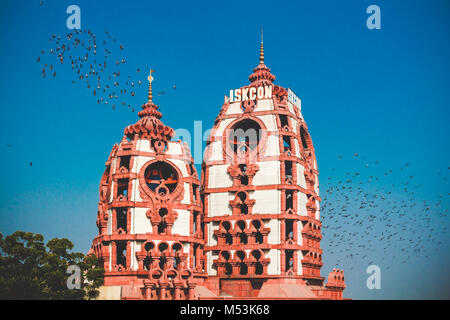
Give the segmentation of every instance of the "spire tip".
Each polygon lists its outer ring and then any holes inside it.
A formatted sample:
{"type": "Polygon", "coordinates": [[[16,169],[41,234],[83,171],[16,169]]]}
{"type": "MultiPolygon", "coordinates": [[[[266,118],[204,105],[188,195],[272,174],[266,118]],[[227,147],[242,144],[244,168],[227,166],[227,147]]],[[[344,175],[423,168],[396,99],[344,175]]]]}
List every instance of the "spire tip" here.
{"type": "Polygon", "coordinates": [[[150,68],[150,70],[148,78],[147,78],[149,82],[149,89],[148,98],[148,102],[152,102],[152,82],[154,79],[151,74],[156,71],[154,71],[154,70],[150,68]]]}

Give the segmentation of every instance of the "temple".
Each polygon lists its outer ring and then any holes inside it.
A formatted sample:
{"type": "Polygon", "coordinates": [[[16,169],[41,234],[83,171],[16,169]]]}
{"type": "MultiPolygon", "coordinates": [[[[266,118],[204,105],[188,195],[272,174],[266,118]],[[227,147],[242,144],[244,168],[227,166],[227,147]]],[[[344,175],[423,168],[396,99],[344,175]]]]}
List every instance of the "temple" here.
{"type": "Polygon", "coordinates": [[[97,221],[99,235],[94,239],[91,252],[96,254],[105,269],[105,280],[99,299],[146,299],[150,300],[211,299],[343,299],[345,284],[343,270],[334,269],[329,275],[326,283],[320,272],[322,261],[319,183],[316,157],[311,138],[301,112],[301,102],[291,90],[274,84],[275,77],[264,63],[264,48],[261,40],[259,63],[249,78],[249,85],[230,91],[215,121],[206,147],[200,183],[188,146],[183,141],[171,141],[175,131],[161,122],[162,114],[152,100],[152,69],[149,76],[149,97],[138,114],[140,119],[125,129],[122,141],[114,146],[108,159],[100,186],[100,198],[97,221]]]}

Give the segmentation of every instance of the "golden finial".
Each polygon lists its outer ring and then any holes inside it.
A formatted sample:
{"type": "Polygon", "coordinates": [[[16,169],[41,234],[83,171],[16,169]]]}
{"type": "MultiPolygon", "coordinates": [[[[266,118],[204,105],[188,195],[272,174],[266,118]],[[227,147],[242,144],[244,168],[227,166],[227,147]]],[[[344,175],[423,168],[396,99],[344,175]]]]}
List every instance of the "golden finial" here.
{"type": "Polygon", "coordinates": [[[260,55],[260,63],[263,64],[264,64],[264,55],[263,40],[263,28],[261,28],[261,40],[260,55]]]}
{"type": "Polygon", "coordinates": [[[149,82],[149,89],[148,98],[148,102],[152,102],[152,82],[154,79],[151,74],[155,71],[150,68],[150,72],[148,78],[147,78],[149,82]]]}

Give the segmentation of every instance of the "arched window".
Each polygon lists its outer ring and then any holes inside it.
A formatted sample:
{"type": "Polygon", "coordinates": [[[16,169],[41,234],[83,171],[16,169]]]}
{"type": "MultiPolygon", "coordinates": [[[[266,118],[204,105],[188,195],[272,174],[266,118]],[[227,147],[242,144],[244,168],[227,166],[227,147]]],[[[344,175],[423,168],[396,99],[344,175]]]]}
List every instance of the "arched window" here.
{"type": "Polygon", "coordinates": [[[160,269],[164,270],[167,259],[166,260],[165,252],[168,248],[168,244],[164,242],[163,242],[158,245],[158,249],[162,255],[161,256],[159,264],[160,269]]]}
{"type": "Polygon", "coordinates": [[[230,232],[229,232],[231,228],[231,224],[227,221],[224,221],[221,223],[223,228],[225,231],[225,240],[226,244],[231,245],[233,242],[233,238],[230,232]]]}
{"type": "Polygon", "coordinates": [[[245,201],[247,197],[247,196],[244,192],[240,192],[239,191],[238,196],[241,202],[239,205],[240,211],[240,213],[244,215],[248,214],[248,207],[246,203],[245,205],[245,201]]]}
{"type": "Polygon", "coordinates": [[[260,261],[261,257],[261,253],[259,250],[255,250],[251,252],[251,253],[253,257],[257,262],[255,264],[255,274],[259,275],[263,273],[263,266],[260,261]]]}
{"type": "Polygon", "coordinates": [[[149,270],[150,270],[151,263],[152,261],[150,257],[145,257],[143,264],[144,264],[144,270],[148,271],[149,270]]]}
{"type": "Polygon", "coordinates": [[[248,240],[248,238],[246,234],[244,233],[240,233],[239,235],[240,243],[243,244],[247,244],[248,240]]]}
{"type": "Polygon", "coordinates": [[[240,274],[242,275],[246,275],[248,272],[248,268],[246,264],[245,262],[244,264],[245,254],[243,251],[238,251],[236,254],[237,257],[240,262],[239,263],[240,274]]]}
{"type": "Polygon", "coordinates": [[[158,225],[158,234],[165,234],[166,232],[167,225],[166,220],[166,216],[168,213],[167,209],[165,208],[161,208],[159,211],[159,216],[161,217],[161,221],[158,225]]]}
{"type": "Polygon", "coordinates": [[[225,269],[225,275],[231,275],[232,273],[232,267],[230,263],[228,262],[230,258],[230,253],[227,251],[223,251],[220,253],[222,257],[226,262],[224,265],[225,269]]]}
{"type": "Polygon", "coordinates": [[[117,229],[118,229],[122,228],[126,233],[127,231],[127,208],[116,208],[116,217],[117,229]]]}
{"type": "Polygon", "coordinates": [[[253,120],[249,119],[244,119],[236,124],[230,131],[230,133],[228,136],[228,143],[231,149],[236,153],[241,154],[245,154],[251,151],[256,149],[261,139],[261,128],[257,122],[253,120]]]}
{"type": "Polygon", "coordinates": [[[300,128],[300,135],[302,143],[302,145],[304,149],[308,149],[309,147],[309,143],[308,145],[309,138],[308,134],[302,125],[300,128]]]}
{"type": "Polygon", "coordinates": [[[122,194],[126,199],[128,196],[128,179],[119,179],[118,182],[117,196],[121,196],[122,194]]]}
{"type": "Polygon", "coordinates": [[[145,180],[147,185],[151,190],[155,192],[159,189],[158,192],[163,193],[167,192],[171,193],[175,190],[178,184],[178,175],[176,170],[172,166],[165,162],[158,161],[148,166],[145,171],[145,180]]]}

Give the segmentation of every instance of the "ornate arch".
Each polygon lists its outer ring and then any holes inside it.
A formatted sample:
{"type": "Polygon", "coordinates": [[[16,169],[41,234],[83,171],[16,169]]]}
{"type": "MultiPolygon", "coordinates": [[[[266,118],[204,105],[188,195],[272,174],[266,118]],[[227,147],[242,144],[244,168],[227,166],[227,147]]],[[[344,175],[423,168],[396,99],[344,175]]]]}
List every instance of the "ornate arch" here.
{"type": "Polygon", "coordinates": [[[181,170],[174,164],[166,159],[162,160],[158,159],[153,159],[144,164],[140,170],[138,176],[139,184],[138,188],[139,188],[141,198],[145,200],[151,200],[155,203],[162,202],[164,203],[169,202],[176,200],[181,201],[184,197],[183,193],[184,187],[184,179],[181,170]],[[159,193],[157,192],[160,187],[159,187],[153,191],[149,188],[145,180],[145,172],[148,167],[159,162],[165,163],[170,166],[176,171],[178,178],[178,184],[176,188],[171,192],[159,193]]]}
{"type": "Polygon", "coordinates": [[[245,113],[240,117],[231,122],[224,130],[222,137],[223,159],[230,163],[238,162],[240,163],[255,162],[264,154],[267,147],[268,134],[267,129],[263,121],[256,117],[245,113]],[[259,125],[261,133],[260,140],[257,148],[251,150],[248,156],[240,156],[235,153],[231,148],[228,143],[229,137],[232,131],[236,125],[245,120],[251,120],[255,122],[259,125]]]}

